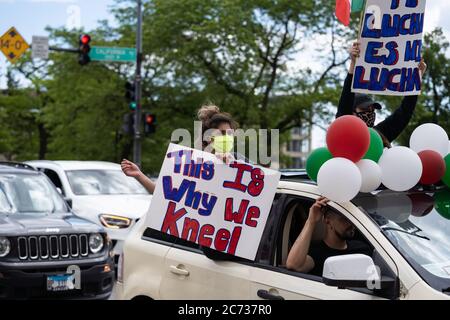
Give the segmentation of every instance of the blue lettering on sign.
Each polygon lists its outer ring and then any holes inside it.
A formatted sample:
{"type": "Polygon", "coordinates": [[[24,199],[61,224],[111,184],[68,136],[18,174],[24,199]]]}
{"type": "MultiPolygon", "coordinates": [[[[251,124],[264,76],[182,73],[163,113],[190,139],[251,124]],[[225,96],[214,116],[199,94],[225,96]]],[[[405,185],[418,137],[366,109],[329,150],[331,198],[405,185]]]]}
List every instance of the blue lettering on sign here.
{"type": "Polygon", "coordinates": [[[389,55],[379,55],[379,51],[383,46],[383,42],[376,42],[372,41],[368,43],[366,51],[365,60],[366,63],[376,64],[393,65],[397,64],[398,60],[399,60],[398,45],[395,41],[388,42],[386,45],[386,49],[389,51],[389,55]]]}
{"type": "MultiPolygon", "coordinates": [[[[406,0],[406,2],[405,6],[408,8],[416,8],[418,5],[418,0],[406,0]]],[[[391,0],[391,10],[393,10],[398,9],[400,4],[400,0],[391,0]]]]}
{"type": "Polygon", "coordinates": [[[416,40],[412,41],[408,41],[406,42],[406,46],[404,60],[407,61],[413,61],[420,62],[421,58],[422,40],[416,40]]]}
{"type": "Polygon", "coordinates": [[[190,181],[184,178],[179,188],[173,187],[172,182],[172,176],[164,176],[162,181],[163,187],[164,199],[172,201],[179,203],[186,195],[184,205],[192,208],[198,211],[199,215],[205,216],[209,216],[212,212],[217,201],[217,196],[211,196],[205,192],[197,191],[196,189],[197,183],[194,181],[190,181]],[[202,207],[199,206],[201,202],[202,207]]]}
{"type": "Polygon", "coordinates": [[[363,27],[361,35],[361,37],[366,38],[373,38],[377,39],[381,37],[381,30],[375,29],[373,29],[370,27],[368,22],[370,17],[374,15],[371,13],[367,13],[365,16],[365,21],[364,19],[363,27]]]}
{"type": "Polygon", "coordinates": [[[424,24],[424,13],[420,13],[406,14],[401,16],[398,14],[390,15],[392,14],[384,14],[382,18],[381,29],[372,29],[367,22],[373,14],[369,13],[365,15],[365,22],[363,25],[361,36],[364,38],[369,38],[378,39],[383,37],[386,38],[398,37],[400,35],[412,35],[419,34],[423,32],[424,24]]]}
{"type": "Polygon", "coordinates": [[[421,80],[419,68],[401,68],[403,69],[396,68],[391,70],[384,68],[374,67],[370,68],[370,73],[369,80],[365,80],[366,69],[361,66],[355,67],[354,84],[354,88],[357,89],[381,92],[388,90],[398,92],[408,92],[421,90],[421,80]],[[399,77],[400,81],[395,81],[394,79],[399,77]]]}

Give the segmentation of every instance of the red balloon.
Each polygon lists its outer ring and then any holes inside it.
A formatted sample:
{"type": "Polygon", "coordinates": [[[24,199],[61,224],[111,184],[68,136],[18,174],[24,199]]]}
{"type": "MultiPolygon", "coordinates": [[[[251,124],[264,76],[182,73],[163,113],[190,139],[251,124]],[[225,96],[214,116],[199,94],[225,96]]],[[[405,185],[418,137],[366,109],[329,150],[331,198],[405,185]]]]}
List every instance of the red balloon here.
{"type": "Polygon", "coordinates": [[[343,157],[357,163],[368,151],[370,144],[370,133],[368,127],[362,120],[355,116],[348,115],[340,117],[333,122],[328,130],[326,138],[327,145],[329,150],[334,157],[343,157]]]}
{"type": "Polygon", "coordinates": [[[419,156],[422,162],[423,170],[422,176],[419,182],[425,185],[429,185],[434,184],[440,181],[440,179],[444,176],[446,169],[446,165],[444,160],[440,154],[435,151],[429,150],[425,150],[418,153],[419,156]]]}

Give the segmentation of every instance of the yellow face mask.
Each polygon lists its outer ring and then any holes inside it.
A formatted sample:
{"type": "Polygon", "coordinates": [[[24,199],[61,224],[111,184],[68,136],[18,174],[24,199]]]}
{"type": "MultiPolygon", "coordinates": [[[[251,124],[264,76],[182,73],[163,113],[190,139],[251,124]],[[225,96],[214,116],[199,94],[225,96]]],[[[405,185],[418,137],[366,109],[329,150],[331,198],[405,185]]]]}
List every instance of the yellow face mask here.
{"type": "Polygon", "coordinates": [[[212,145],[215,151],[219,153],[228,153],[233,149],[234,143],[234,137],[230,135],[217,135],[219,136],[215,136],[212,145]]]}

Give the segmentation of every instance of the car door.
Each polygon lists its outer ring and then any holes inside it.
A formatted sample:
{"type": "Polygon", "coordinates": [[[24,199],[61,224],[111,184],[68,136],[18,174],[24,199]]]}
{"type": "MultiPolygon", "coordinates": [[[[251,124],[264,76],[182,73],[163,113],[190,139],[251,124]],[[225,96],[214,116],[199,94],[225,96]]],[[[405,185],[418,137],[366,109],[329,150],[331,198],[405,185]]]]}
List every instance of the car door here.
{"type": "Polygon", "coordinates": [[[349,290],[344,290],[328,286],[321,282],[321,278],[291,271],[281,268],[274,267],[270,268],[266,266],[261,266],[252,268],[251,273],[251,294],[250,299],[269,300],[325,300],[375,300],[380,298],[370,294],[349,290]]]}
{"type": "MultiPolygon", "coordinates": [[[[277,252],[275,244],[273,250],[271,257],[256,262],[251,268],[250,272],[251,288],[251,299],[271,300],[294,299],[304,300],[319,299],[326,299],[371,300],[382,299],[372,294],[368,289],[367,292],[343,289],[328,286],[323,283],[321,277],[291,271],[282,265],[276,263],[277,255],[287,257],[287,250],[280,250],[285,252],[277,252]]],[[[293,220],[293,210],[288,206],[290,198],[288,194],[284,194],[285,199],[272,215],[280,219],[280,223],[272,223],[272,228],[277,229],[269,232],[273,238],[261,240],[274,244],[280,241],[287,241],[287,234],[290,230],[290,226],[286,227],[293,220]]],[[[313,194],[299,193],[312,204],[318,196],[313,194]]],[[[308,214],[309,206],[302,209],[305,220],[308,214]]]]}
{"type": "MultiPolygon", "coordinates": [[[[160,294],[162,299],[251,299],[251,275],[253,262],[241,258],[219,255],[220,259],[215,258],[210,251],[206,251],[206,255],[202,249],[196,244],[180,239],[178,239],[175,245],[173,245],[166,256],[165,263],[165,271],[161,286],[160,294]]],[[[274,200],[266,225],[269,226],[273,223],[275,218],[272,214],[280,203],[278,194],[274,200]]],[[[261,246],[260,255],[266,253],[266,246],[261,246]]],[[[267,226],[264,231],[262,238],[267,237],[267,230],[267,226]]]]}
{"type": "Polygon", "coordinates": [[[198,245],[180,239],[169,251],[165,259],[165,268],[161,284],[160,293],[161,299],[182,299],[186,300],[197,299],[248,299],[250,292],[250,270],[249,266],[231,261],[219,261],[208,258],[198,245]]]}

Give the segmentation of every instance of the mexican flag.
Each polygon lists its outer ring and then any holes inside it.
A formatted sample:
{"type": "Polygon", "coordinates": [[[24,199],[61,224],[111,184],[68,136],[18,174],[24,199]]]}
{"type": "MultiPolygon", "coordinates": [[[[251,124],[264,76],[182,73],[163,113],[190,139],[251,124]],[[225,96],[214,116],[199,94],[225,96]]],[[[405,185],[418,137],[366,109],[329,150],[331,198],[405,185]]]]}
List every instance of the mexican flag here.
{"type": "Polygon", "coordinates": [[[364,8],[365,0],[336,0],[336,13],[335,11],[336,16],[340,22],[346,26],[350,25],[350,14],[355,12],[359,12],[363,10],[364,8]]]}

